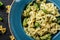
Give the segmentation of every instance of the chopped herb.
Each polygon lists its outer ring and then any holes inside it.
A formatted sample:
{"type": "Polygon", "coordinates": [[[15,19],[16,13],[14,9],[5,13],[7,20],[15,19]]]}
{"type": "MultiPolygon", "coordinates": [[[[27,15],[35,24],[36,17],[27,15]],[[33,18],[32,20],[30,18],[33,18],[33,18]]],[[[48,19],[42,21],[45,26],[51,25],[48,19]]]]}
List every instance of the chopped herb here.
{"type": "Polygon", "coordinates": [[[0,10],[4,10],[5,8],[4,4],[0,1],[0,10]]]}

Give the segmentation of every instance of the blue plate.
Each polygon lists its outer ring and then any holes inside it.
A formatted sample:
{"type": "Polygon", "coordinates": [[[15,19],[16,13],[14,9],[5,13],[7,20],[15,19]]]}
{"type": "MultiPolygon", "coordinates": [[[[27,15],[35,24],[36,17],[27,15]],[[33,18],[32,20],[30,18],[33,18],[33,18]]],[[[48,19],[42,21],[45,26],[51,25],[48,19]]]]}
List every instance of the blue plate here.
{"type": "MultiPolygon", "coordinates": [[[[24,8],[25,6],[26,5],[33,0],[15,0],[12,6],[11,11],[9,16],[10,20],[9,18],[10,23],[10,27],[16,39],[17,40],[33,40],[33,39],[26,35],[22,26],[21,20],[21,16],[24,8]]],[[[60,9],[60,0],[48,0],[51,1],[53,3],[60,9]]],[[[60,38],[60,32],[56,34],[52,39],[53,40],[59,40],[60,38]]]]}

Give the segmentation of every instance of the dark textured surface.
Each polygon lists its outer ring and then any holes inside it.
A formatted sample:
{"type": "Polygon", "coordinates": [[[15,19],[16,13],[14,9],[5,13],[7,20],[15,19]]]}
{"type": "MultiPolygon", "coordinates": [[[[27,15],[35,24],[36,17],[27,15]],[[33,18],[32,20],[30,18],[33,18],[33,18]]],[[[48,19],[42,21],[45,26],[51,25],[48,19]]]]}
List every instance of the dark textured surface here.
{"type": "MultiPolygon", "coordinates": [[[[11,35],[8,25],[8,13],[6,13],[6,9],[2,10],[0,10],[0,17],[3,17],[3,21],[1,23],[0,21],[0,25],[4,25],[2,26],[5,27],[7,30],[5,34],[0,34],[0,40],[10,40],[9,36],[11,35]]],[[[11,5],[11,4],[13,0],[0,0],[1,1],[3,2],[5,6],[7,5],[11,5]]]]}

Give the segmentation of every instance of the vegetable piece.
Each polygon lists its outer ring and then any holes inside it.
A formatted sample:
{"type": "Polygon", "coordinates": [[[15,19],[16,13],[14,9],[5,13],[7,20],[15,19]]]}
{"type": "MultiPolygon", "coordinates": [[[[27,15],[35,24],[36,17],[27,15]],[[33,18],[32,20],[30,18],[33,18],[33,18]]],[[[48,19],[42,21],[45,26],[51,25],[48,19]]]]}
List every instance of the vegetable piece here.
{"type": "Polygon", "coordinates": [[[5,8],[4,4],[0,1],[0,10],[4,10],[5,8]]]}
{"type": "Polygon", "coordinates": [[[43,40],[51,40],[51,34],[47,34],[41,37],[39,37],[43,40]]]}
{"type": "Polygon", "coordinates": [[[0,6],[4,5],[3,4],[0,0],[0,6]]]}
{"type": "Polygon", "coordinates": [[[47,10],[46,9],[42,9],[44,13],[47,13],[47,10]]]}
{"type": "Polygon", "coordinates": [[[40,27],[40,25],[37,21],[35,24],[36,29],[38,27],[40,27]]]}
{"type": "Polygon", "coordinates": [[[3,21],[3,19],[4,18],[0,17],[0,21],[3,21]]]}
{"type": "Polygon", "coordinates": [[[23,21],[23,25],[24,27],[27,26],[27,21],[28,21],[26,17],[23,21]]]}
{"type": "Polygon", "coordinates": [[[39,8],[37,4],[38,3],[34,3],[34,8],[35,6],[36,10],[39,10],[39,8]]]}

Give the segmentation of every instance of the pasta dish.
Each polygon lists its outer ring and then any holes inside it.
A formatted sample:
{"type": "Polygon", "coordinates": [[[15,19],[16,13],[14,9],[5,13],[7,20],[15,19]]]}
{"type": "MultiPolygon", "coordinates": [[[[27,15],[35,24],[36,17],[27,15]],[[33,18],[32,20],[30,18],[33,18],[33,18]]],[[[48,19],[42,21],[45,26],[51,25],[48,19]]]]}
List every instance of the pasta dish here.
{"type": "Polygon", "coordinates": [[[23,27],[27,35],[33,38],[35,39],[33,40],[51,40],[52,34],[56,34],[60,29],[60,14],[57,7],[52,3],[51,2],[47,2],[47,0],[35,0],[33,1],[27,5],[25,9],[24,8],[23,16],[24,18],[23,23],[23,27]]]}

